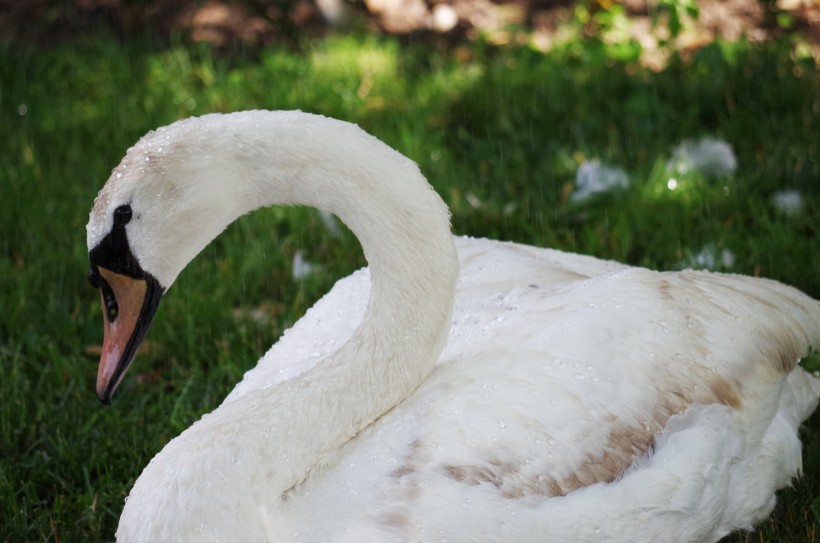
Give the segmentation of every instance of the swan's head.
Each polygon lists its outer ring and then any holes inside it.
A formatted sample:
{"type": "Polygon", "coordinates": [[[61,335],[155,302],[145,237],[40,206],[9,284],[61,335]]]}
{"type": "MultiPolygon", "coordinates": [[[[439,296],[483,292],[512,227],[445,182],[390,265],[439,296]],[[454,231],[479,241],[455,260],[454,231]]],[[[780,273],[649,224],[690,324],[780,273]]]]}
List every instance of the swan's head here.
{"type": "Polygon", "coordinates": [[[162,296],[188,262],[236,217],[231,192],[231,160],[209,148],[200,126],[190,126],[199,120],[192,119],[149,133],[130,149],[97,197],[87,227],[87,240],[90,260],[89,281],[101,291],[104,320],[104,339],[96,386],[98,397],[107,404],[134,357],[147,332],[162,296]]]}
{"type": "MultiPolygon", "coordinates": [[[[388,231],[413,250],[428,251],[430,246],[440,248],[450,266],[448,275],[455,281],[457,266],[449,232],[449,215],[445,205],[424,179],[415,164],[354,125],[300,112],[253,111],[186,119],[145,135],[125,156],[96,199],[87,228],[91,284],[101,289],[105,334],[97,381],[97,395],[108,404],[148,329],[163,294],[186,265],[234,219],[259,207],[276,204],[310,205],[336,213],[360,239],[372,269],[384,269],[383,276],[393,276],[391,284],[402,284],[397,278],[408,271],[404,258],[396,258],[395,242],[386,241],[388,231]]],[[[442,275],[437,263],[430,273],[442,275]]]]}

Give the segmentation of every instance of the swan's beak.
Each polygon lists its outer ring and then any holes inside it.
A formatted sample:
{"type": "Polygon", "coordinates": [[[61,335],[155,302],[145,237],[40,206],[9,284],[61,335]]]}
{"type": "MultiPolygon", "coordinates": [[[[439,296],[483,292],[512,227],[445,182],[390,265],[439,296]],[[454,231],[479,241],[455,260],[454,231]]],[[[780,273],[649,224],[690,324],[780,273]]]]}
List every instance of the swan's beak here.
{"type": "Polygon", "coordinates": [[[148,330],[159,304],[163,290],[155,279],[149,275],[141,278],[136,278],[115,272],[98,265],[96,280],[99,284],[104,318],[104,338],[96,385],[96,391],[99,399],[106,404],[110,404],[113,394],[133,359],[148,330]]]}

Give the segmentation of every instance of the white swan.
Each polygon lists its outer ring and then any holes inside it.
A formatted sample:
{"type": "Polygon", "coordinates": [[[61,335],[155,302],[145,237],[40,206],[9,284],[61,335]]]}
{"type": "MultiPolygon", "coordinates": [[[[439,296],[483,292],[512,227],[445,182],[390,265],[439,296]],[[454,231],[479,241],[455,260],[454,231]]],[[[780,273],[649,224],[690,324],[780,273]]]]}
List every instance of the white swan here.
{"type": "Polygon", "coordinates": [[[794,289],[769,280],[694,271],[659,273],[583,256],[495,241],[451,237],[446,207],[412,162],[351,124],[303,113],[255,111],[188,119],[147,134],[126,155],[96,199],[87,230],[91,281],[102,288],[105,338],[97,385],[99,397],[108,402],[146,331],[161,296],[185,265],[234,219],[256,208],[276,204],[306,204],[336,213],[359,238],[370,267],[344,279],[283,336],[220,406],[168,444],[147,466],[128,496],[116,536],[121,541],[263,542],[274,541],[610,541],[614,542],[711,541],[765,517],[774,505],[774,492],[800,471],[800,444],[795,430],[817,405],[820,383],[795,363],[820,341],[820,304],[794,289]]]}

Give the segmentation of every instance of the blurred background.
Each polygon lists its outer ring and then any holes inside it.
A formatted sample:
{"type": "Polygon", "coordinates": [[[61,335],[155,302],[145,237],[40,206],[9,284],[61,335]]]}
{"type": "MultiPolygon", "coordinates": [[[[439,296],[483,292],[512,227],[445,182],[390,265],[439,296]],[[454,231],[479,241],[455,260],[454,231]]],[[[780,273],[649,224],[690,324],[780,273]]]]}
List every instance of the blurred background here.
{"type": "MultiPolygon", "coordinates": [[[[237,221],[187,268],[165,299],[145,344],[110,408],[96,401],[94,386],[102,332],[98,293],[88,285],[85,225],[94,197],[128,148],[145,132],[187,116],[247,109],[300,109],[353,121],[414,160],[452,209],[454,232],[552,247],[659,269],[700,268],[776,278],[820,298],[820,2],[813,0],[517,0],[310,0],[276,1],[156,0],[0,1],[0,541],[112,541],[124,497],[146,463],[170,439],[218,404],[270,345],[340,277],[365,264],[355,238],[332,216],[307,209],[269,209],[237,221]]],[[[820,419],[816,413],[803,430],[805,476],[780,494],[779,507],[758,532],[733,534],[726,541],[820,542],[820,419]]],[[[820,370],[816,355],[804,363],[820,370]]]]}

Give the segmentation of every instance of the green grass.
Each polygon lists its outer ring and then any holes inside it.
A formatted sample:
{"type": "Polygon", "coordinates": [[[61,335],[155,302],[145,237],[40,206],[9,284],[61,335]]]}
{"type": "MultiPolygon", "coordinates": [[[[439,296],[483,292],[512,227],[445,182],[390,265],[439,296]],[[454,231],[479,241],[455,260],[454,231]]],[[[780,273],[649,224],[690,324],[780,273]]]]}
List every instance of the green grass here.
{"type": "MultiPolygon", "coordinates": [[[[145,42],[120,43],[102,34],[61,48],[38,50],[0,44],[0,301],[0,541],[111,541],[125,495],[145,464],[170,439],[216,405],[271,343],[340,277],[365,263],[348,231],[334,240],[311,209],[269,210],[241,219],[191,264],[164,301],[149,337],[148,351],[138,357],[112,408],[103,408],[93,393],[97,359],[84,352],[102,341],[97,292],[86,283],[85,223],[95,194],[128,147],[147,130],[188,115],[253,108],[297,108],[354,121],[415,160],[453,210],[453,231],[560,248],[655,268],[680,269],[706,246],[734,253],[732,271],[777,278],[820,298],[820,147],[820,79],[815,65],[795,59],[781,43],[752,48],[742,43],[709,45],[688,62],[675,61],[660,74],[608,59],[592,46],[570,45],[546,55],[523,47],[491,48],[473,43],[458,55],[440,48],[369,38],[326,38],[292,51],[264,50],[247,55],[218,55],[207,48],[179,44],[161,48],[145,42]],[[689,175],[677,191],[666,190],[665,161],[677,142],[705,135],[721,137],[733,145],[740,165],[734,177],[714,181],[689,175]],[[596,157],[626,169],[634,182],[627,190],[577,205],[566,199],[580,161],[596,157]],[[791,217],[777,213],[768,201],[773,191],[798,189],[804,197],[804,212],[791,217]],[[289,264],[299,247],[319,271],[302,282],[292,278],[289,264]],[[261,308],[273,318],[271,324],[235,318],[235,310],[261,308]]],[[[820,541],[820,418],[815,414],[804,430],[806,476],[781,494],[782,506],[758,532],[730,537],[729,541],[820,541]]]]}

